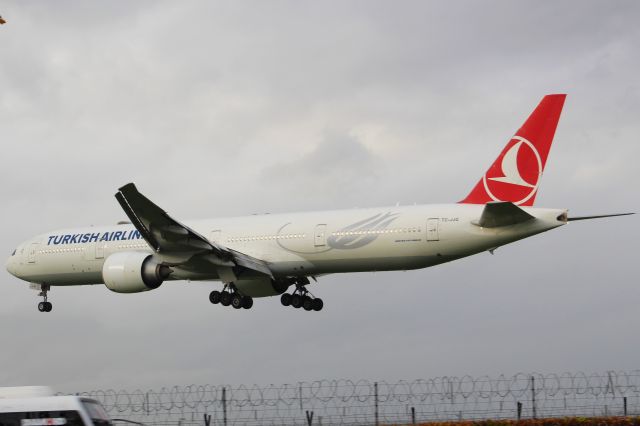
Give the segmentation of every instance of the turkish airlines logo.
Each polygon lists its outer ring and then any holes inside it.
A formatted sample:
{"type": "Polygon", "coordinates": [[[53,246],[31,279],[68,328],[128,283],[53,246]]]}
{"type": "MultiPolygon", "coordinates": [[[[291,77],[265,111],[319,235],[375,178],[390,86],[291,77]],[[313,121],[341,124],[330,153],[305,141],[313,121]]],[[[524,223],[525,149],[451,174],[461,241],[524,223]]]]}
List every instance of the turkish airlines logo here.
{"type": "Polygon", "coordinates": [[[333,235],[329,237],[327,241],[329,246],[336,249],[354,249],[364,247],[378,238],[380,231],[386,230],[388,226],[398,218],[398,213],[388,212],[384,214],[381,213],[343,228],[338,231],[333,235]]]}
{"type": "Polygon", "coordinates": [[[492,167],[483,177],[483,181],[486,192],[493,201],[510,201],[518,205],[527,201],[536,193],[542,172],[542,161],[538,152],[533,144],[526,139],[519,136],[514,136],[509,143],[502,158],[497,158],[496,163],[500,160],[500,167],[492,167]]]}

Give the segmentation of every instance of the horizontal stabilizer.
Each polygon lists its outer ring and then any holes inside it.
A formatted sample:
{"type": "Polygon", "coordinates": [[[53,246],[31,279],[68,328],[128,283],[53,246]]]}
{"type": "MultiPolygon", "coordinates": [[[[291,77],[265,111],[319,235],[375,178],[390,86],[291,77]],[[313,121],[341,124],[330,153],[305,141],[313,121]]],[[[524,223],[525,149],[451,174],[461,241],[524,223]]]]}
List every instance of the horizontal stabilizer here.
{"type": "Polygon", "coordinates": [[[567,221],[572,221],[587,220],[594,219],[612,217],[623,216],[632,215],[636,213],[631,212],[633,213],[623,213],[611,214],[601,215],[587,216],[569,217],[568,216],[567,221]]]}
{"type": "Polygon", "coordinates": [[[534,219],[536,218],[511,202],[491,202],[486,204],[479,220],[473,224],[483,227],[490,228],[514,225],[534,219]]]}

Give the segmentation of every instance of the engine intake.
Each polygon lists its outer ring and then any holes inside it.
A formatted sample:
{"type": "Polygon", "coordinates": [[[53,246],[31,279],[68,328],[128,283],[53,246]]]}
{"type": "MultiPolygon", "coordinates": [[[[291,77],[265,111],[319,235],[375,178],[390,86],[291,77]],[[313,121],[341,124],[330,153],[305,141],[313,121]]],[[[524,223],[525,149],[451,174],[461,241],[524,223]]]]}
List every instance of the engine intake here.
{"type": "Polygon", "coordinates": [[[173,271],[168,266],[160,264],[154,260],[152,255],[142,252],[121,252],[110,255],[106,260],[103,266],[102,274],[104,283],[109,290],[120,293],[133,293],[146,291],[158,288],[171,273],[173,271]]]}

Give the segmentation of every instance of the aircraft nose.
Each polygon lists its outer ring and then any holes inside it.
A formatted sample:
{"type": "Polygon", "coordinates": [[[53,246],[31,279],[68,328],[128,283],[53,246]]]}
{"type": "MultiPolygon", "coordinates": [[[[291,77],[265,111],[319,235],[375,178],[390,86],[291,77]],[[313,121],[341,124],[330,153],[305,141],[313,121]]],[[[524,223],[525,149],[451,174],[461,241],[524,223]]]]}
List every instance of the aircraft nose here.
{"type": "Polygon", "coordinates": [[[15,259],[15,255],[11,255],[13,256],[9,257],[6,263],[6,270],[12,275],[18,277],[15,259]]]}

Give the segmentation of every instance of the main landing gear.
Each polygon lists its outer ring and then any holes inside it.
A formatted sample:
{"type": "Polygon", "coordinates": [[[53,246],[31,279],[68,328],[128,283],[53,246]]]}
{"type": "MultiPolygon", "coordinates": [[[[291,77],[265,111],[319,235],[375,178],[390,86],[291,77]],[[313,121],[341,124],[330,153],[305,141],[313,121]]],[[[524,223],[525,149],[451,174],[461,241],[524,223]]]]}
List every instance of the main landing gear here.
{"type": "Polygon", "coordinates": [[[302,308],[307,311],[321,311],[323,308],[323,302],[321,298],[314,297],[306,288],[304,284],[300,284],[296,284],[296,289],[292,294],[284,293],[281,297],[281,304],[284,306],[291,306],[295,308],[302,308]]]}
{"type": "Polygon", "coordinates": [[[38,310],[41,312],[50,312],[52,309],[52,303],[47,301],[47,294],[50,289],[50,286],[46,284],[41,284],[41,291],[38,295],[43,297],[43,301],[38,303],[38,310]]]}
{"type": "Polygon", "coordinates": [[[222,292],[218,291],[212,291],[209,296],[209,299],[212,304],[220,304],[224,306],[231,306],[235,309],[250,309],[253,305],[253,299],[248,296],[243,296],[239,294],[234,284],[232,283],[224,286],[222,292]]]}

